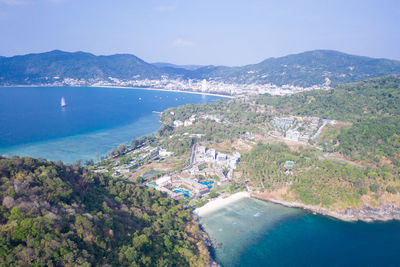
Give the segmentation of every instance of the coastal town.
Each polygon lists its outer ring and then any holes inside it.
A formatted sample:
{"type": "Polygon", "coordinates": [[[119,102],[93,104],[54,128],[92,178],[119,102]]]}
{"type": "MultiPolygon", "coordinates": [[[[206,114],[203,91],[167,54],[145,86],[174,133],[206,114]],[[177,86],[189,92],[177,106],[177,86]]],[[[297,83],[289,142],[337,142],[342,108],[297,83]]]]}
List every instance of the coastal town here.
{"type": "MultiPolygon", "coordinates": [[[[231,155],[219,152],[214,149],[196,144],[193,147],[189,165],[181,169],[150,180],[145,179],[145,186],[165,193],[174,199],[178,199],[194,197],[201,198],[208,194],[215,185],[226,185],[232,180],[232,174],[240,160],[240,153],[235,152],[231,155]]],[[[144,164],[153,161],[162,160],[173,155],[173,153],[162,149],[148,146],[144,146],[126,153],[124,158],[129,157],[128,161],[115,160],[112,169],[112,176],[117,177],[124,177],[126,180],[130,178],[133,170],[144,164]]],[[[93,171],[97,173],[107,173],[109,170],[100,166],[93,171]]],[[[152,174],[157,174],[157,171],[152,174]]]]}
{"type": "Polygon", "coordinates": [[[147,186],[166,193],[171,197],[175,199],[180,199],[184,197],[196,196],[200,198],[209,193],[215,184],[224,185],[228,183],[232,178],[232,173],[240,159],[240,153],[234,152],[231,156],[206,147],[195,144],[193,147],[189,165],[179,172],[171,173],[156,179],[146,184],[147,186]]]}
{"type": "Polygon", "coordinates": [[[280,86],[269,83],[264,84],[256,83],[227,83],[219,80],[193,79],[172,79],[166,76],[165,76],[160,79],[141,79],[123,80],[111,77],[106,80],[102,80],[65,78],[61,79],[59,76],[49,78],[49,83],[42,84],[39,86],[71,86],[114,87],[145,89],[154,89],[172,91],[192,92],[214,94],[239,97],[248,96],[252,96],[264,94],[279,95],[289,95],[301,92],[315,90],[330,90],[331,88],[329,82],[319,85],[315,85],[308,87],[295,86],[290,84],[280,86]]]}

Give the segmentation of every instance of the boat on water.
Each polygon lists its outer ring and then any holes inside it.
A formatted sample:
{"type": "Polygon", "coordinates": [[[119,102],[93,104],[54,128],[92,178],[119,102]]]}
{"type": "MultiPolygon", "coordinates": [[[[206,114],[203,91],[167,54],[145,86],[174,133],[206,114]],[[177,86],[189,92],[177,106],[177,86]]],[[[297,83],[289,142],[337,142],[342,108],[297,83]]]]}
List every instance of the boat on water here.
{"type": "Polygon", "coordinates": [[[61,100],[61,105],[60,103],[61,107],[65,107],[66,106],[66,102],[64,97],[62,97],[61,100]]]}

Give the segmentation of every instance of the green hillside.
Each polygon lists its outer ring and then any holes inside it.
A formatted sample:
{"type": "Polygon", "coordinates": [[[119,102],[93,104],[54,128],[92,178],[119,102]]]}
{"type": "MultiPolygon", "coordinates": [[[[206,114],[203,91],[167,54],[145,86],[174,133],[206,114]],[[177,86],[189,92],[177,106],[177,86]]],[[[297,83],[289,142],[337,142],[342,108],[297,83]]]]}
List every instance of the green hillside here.
{"type": "Polygon", "coordinates": [[[319,84],[325,84],[327,77],[332,85],[353,82],[386,75],[391,74],[400,74],[400,62],[394,60],[380,59],[351,55],[336,51],[326,50],[315,50],[302,53],[276,58],[269,58],[257,64],[231,68],[225,67],[213,67],[211,66],[198,69],[194,73],[201,78],[218,80],[241,83],[255,83],[264,84],[269,83],[279,85],[293,85],[306,87],[319,84]]]}
{"type": "Polygon", "coordinates": [[[398,135],[400,135],[400,78],[392,76],[371,79],[360,82],[341,85],[333,90],[327,91],[314,91],[302,93],[286,97],[281,97],[263,96],[256,100],[258,104],[272,105],[279,113],[284,114],[303,116],[314,116],[342,121],[347,121],[355,123],[348,130],[344,131],[337,137],[338,151],[347,155],[366,157],[377,160],[374,156],[386,156],[396,163],[400,166],[395,152],[399,150],[398,141],[398,135]]]}
{"type": "Polygon", "coordinates": [[[314,116],[345,121],[356,121],[367,118],[380,118],[384,116],[396,116],[400,115],[400,80],[398,77],[390,76],[366,80],[361,82],[337,86],[334,90],[326,91],[316,90],[284,97],[278,97],[266,95],[262,96],[255,101],[260,104],[273,105],[280,113],[305,116],[314,116]]]}
{"type": "Polygon", "coordinates": [[[152,191],[147,190],[127,181],[111,179],[105,176],[92,173],[86,169],[71,165],[65,165],[60,162],[54,163],[39,159],[13,157],[12,159],[0,158],[0,183],[1,193],[0,220],[1,224],[0,241],[0,266],[108,266],[161,266],[202,266],[208,262],[208,253],[201,241],[201,234],[197,224],[192,221],[190,210],[184,209],[183,205],[152,191]]]}
{"type": "Polygon", "coordinates": [[[150,64],[145,62],[134,55],[122,54],[107,56],[96,56],[90,53],[78,52],[72,53],[57,50],[49,52],[36,54],[31,54],[6,58],[0,58],[0,84],[33,84],[53,82],[61,80],[65,78],[84,79],[93,81],[100,80],[106,80],[110,77],[122,79],[137,79],[155,78],[159,79],[163,73],[160,69],[150,64]]]}

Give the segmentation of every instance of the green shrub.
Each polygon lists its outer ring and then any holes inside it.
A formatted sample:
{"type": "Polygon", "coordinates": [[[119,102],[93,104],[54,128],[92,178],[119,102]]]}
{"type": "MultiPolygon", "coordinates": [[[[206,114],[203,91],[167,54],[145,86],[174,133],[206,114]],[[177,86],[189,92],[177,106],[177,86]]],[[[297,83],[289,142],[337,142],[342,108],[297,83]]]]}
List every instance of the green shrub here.
{"type": "Polygon", "coordinates": [[[362,195],[368,194],[367,193],[367,188],[363,186],[363,188],[362,186],[359,192],[361,196],[362,195]]]}
{"type": "Polygon", "coordinates": [[[396,188],[390,185],[386,187],[386,191],[392,194],[396,194],[397,193],[396,188]]]}
{"type": "Polygon", "coordinates": [[[371,184],[369,187],[370,191],[375,193],[379,190],[379,186],[378,185],[374,183],[375,184],[371,184]]]}

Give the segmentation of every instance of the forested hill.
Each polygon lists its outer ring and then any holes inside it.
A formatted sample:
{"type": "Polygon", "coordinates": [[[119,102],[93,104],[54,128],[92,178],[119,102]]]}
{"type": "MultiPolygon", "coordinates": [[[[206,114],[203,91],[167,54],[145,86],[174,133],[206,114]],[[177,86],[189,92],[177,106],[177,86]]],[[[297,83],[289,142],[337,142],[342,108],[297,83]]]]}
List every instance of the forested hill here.
{"type": "Polygon", "coordinates": [[[205,79],[210,78],[227,82],[248,83],[258,83],[262,84],[269,83],[279,85],[289,84],[306,87],[318,84],[325,84],[327,77],[332,85],[359,81],[370,78],[382,76],[390,74],[400,74],[400,61],[384,59],[378,59],[347,54],[336,51],[326,50],[316,50],[277,58],[269,58],[257,64],[231,68],[227,67],[218,67],[210,66],[198,69],[194,71],[194,75],[205,79]]]}
{"type": "Polygon", "coordinates": [[[342,121],[348,121],[354,123],[351,127],[341,132],[334,140],[336,144],[335,150],[355,160],[367,160],[371,163],[385,160],[400,170],[400,78],[391,76],[371,79],[355,83],[341,85],[333,90],[327,91],[321,91],[317,90],[284,97],[262,96],[256,101],[260,104],[269,105],[274,107],[278,113],[289,115],[308,116],[315,116],[342,121]]]}
{"type": "Polygon", "coordinates": [[[179,66],[166,63],[150,64],[133,55],[125,54],[106,56],[97,56],[89,53],[79,52],[72,53],[57,50],[49,52],[10,57],[0,57],[0,85],[31,84],[39,84],[52,83],[70,78],[83,81],[89,84],[99,81],[114,81],[109,77],[124,80],[136,80],[169,78],[170,79],[200,79],[213,80],[230,83],[246,84],[250,83],[284,85],[293,85],[307,87],[315,85],[328,84],[335,85],[343,83],[353,82],[375,77],[392,74],[400,74],[400,61],[356,56],[329,50],[317,50],[275,58],[270,58],[256,64],[237,67],[217,66],[206,66],[202,67],[193,65],[185,66],[179,66]]]}
{"type": "Polygon", "coordinates": [[[133,55],[125,54],[120,54],[108,56],[97,56],[89,53],[79,52],[72,53],[56,50],[50,52],[10,57],[0,58],[0,84],[31,84],[51,82],[67,78],[92,80],[105,80],[111,77],[121,79],[159,79],[164,72],[160,69],[148,63],[133,55]]]}
{"type": "Polygon", "coordinates": [[[64,165],[60,162],[54,163],[39,159],[13,157],[12,159],[0,158],[0,192],[1,196],[0,217],[1,228],[0,237],[0,266],[182,266],[204,266],[208,261],[208,252],[200,240],[201,234],[197,224],[192,221],[191,212],[184,209],[183,205],[152,191],[146,190],[126,181],[111,179],[105,176],[95,174],[73,165],[64,165]]]}
{"type": "Polygon", "coordinates": [[[362,119],[375,118],[381,118],[387,116],[400,116],[400,78],[393,76],[388,76],[379,78],[369,79],[364,81],[337,86],[334,90],[326,91],[316,90],[283,97],[265,95],[258,98],[256,102],[273,106],[281,113],[305,116],[316,116],[324,118],[355,122],[362,119]]]}

